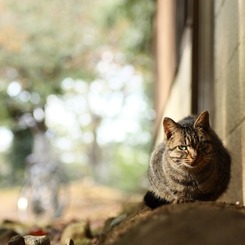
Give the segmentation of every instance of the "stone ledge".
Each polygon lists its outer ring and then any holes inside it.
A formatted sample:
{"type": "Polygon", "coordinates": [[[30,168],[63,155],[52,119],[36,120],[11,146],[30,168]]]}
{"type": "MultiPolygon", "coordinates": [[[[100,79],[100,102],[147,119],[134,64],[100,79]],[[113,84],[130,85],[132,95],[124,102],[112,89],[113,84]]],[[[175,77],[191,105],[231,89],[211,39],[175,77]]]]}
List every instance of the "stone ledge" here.
{"type": "Polygon", "coordinates": [[[212,244],[235,244],[237,245],[244,244],[245,238],[245,208],[243,207],[232,204],[213,202],[193,202],[195,203],[177,204],[172,204],[163,206],[152,211],[147,208],[145,208],[133,214],[129,215],[118,224],[106,231],[100,240],[99,244],[108,245],[112,244],[116,245],[135,244],[147,245],[152,244],[156,245],[165,244],[197,244],[201,245],[212,244]]]}

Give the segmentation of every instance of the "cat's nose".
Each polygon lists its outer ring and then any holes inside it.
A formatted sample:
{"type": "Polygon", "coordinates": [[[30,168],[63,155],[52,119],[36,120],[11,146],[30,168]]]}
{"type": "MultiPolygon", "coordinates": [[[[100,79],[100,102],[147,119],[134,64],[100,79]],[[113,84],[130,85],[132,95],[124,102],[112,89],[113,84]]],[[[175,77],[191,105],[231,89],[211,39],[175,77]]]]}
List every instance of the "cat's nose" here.
{"type": "Polygon", "coordinates": [[[193,151],[189,152],[189,165],[193,167],[198,165],[197,156],[197,152],[193,151]]]}
{"type": "Polygon", "coordinates": [[[190,152],[189,150],[189,155],[192,160],[196,159],[197,155],[197,152],[193,150],[191,150],[190,152]]]}

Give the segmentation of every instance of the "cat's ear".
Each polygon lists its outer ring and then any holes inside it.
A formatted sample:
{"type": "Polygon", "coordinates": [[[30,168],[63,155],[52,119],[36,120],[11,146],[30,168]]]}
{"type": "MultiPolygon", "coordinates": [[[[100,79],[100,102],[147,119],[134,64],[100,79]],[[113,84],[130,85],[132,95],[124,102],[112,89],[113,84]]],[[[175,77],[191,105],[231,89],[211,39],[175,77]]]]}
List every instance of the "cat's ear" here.
{"type": "Polygon", "coordinates": [[[176,122],[171,119],[167,117],[165,117],[163,121],[163,125],[165,136],[166,134],[166,139],[168,140],[172,135],[174,131],[176,131],[179,127],[179,126],[176,122]]]}
{"type": "Polygon", "coordinates": [[[209,113],[206,111],[205,111],[201,113],[197,118],[194,124],[194,126],[195,128],[200,127],[206,130],[207,131],[208,131],[210,127],[209,120],[209,113]]]}

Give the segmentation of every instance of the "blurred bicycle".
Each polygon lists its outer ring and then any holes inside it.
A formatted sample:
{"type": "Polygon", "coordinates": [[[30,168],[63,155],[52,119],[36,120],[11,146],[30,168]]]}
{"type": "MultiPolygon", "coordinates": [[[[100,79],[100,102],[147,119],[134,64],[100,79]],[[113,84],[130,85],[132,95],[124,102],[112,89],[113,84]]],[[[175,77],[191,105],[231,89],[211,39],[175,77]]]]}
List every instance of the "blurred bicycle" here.
{"type": "Polygon", "coordinates": [[[40,162],[36,163],[36,162],[31,164],[27,170],[26,179],[24,185],[21,190],[18,200],[17,204],[19,217],[21,221],[49,221],[59,217],[63,214],[69,203],[69,189],[67,181],[58,164],[46,165],[48,164],[40,162]]]}
{"type": "Polygon", "coordinates": [[[32,121],[32,125],[34,140],[32,154],[28,156],[26,160],[27,164],[25,180],[18,199],[17,204],[19,219],[23,221],[35,222],[50,221],[61,216],[63,214],[69,203],[70,196],[68,182],[64,169],[60,163],[56,162],[52,154],[48,132],[40,129],[37,124],[32,121]]]}

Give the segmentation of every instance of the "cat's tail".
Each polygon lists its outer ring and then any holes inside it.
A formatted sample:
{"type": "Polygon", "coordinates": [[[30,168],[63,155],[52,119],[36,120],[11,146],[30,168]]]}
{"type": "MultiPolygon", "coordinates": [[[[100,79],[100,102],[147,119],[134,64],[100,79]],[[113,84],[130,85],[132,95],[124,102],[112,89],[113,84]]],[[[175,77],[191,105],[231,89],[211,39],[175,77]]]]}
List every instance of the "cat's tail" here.
{"type": "Polygon", "coordinates": [[[154,209],[163,205],[169,204],[169,202],[156,196],[155,195],[152,191],[148,191],[145,195],[143,200],[146,206],[151,207],[149,208],[154,209]]]}

